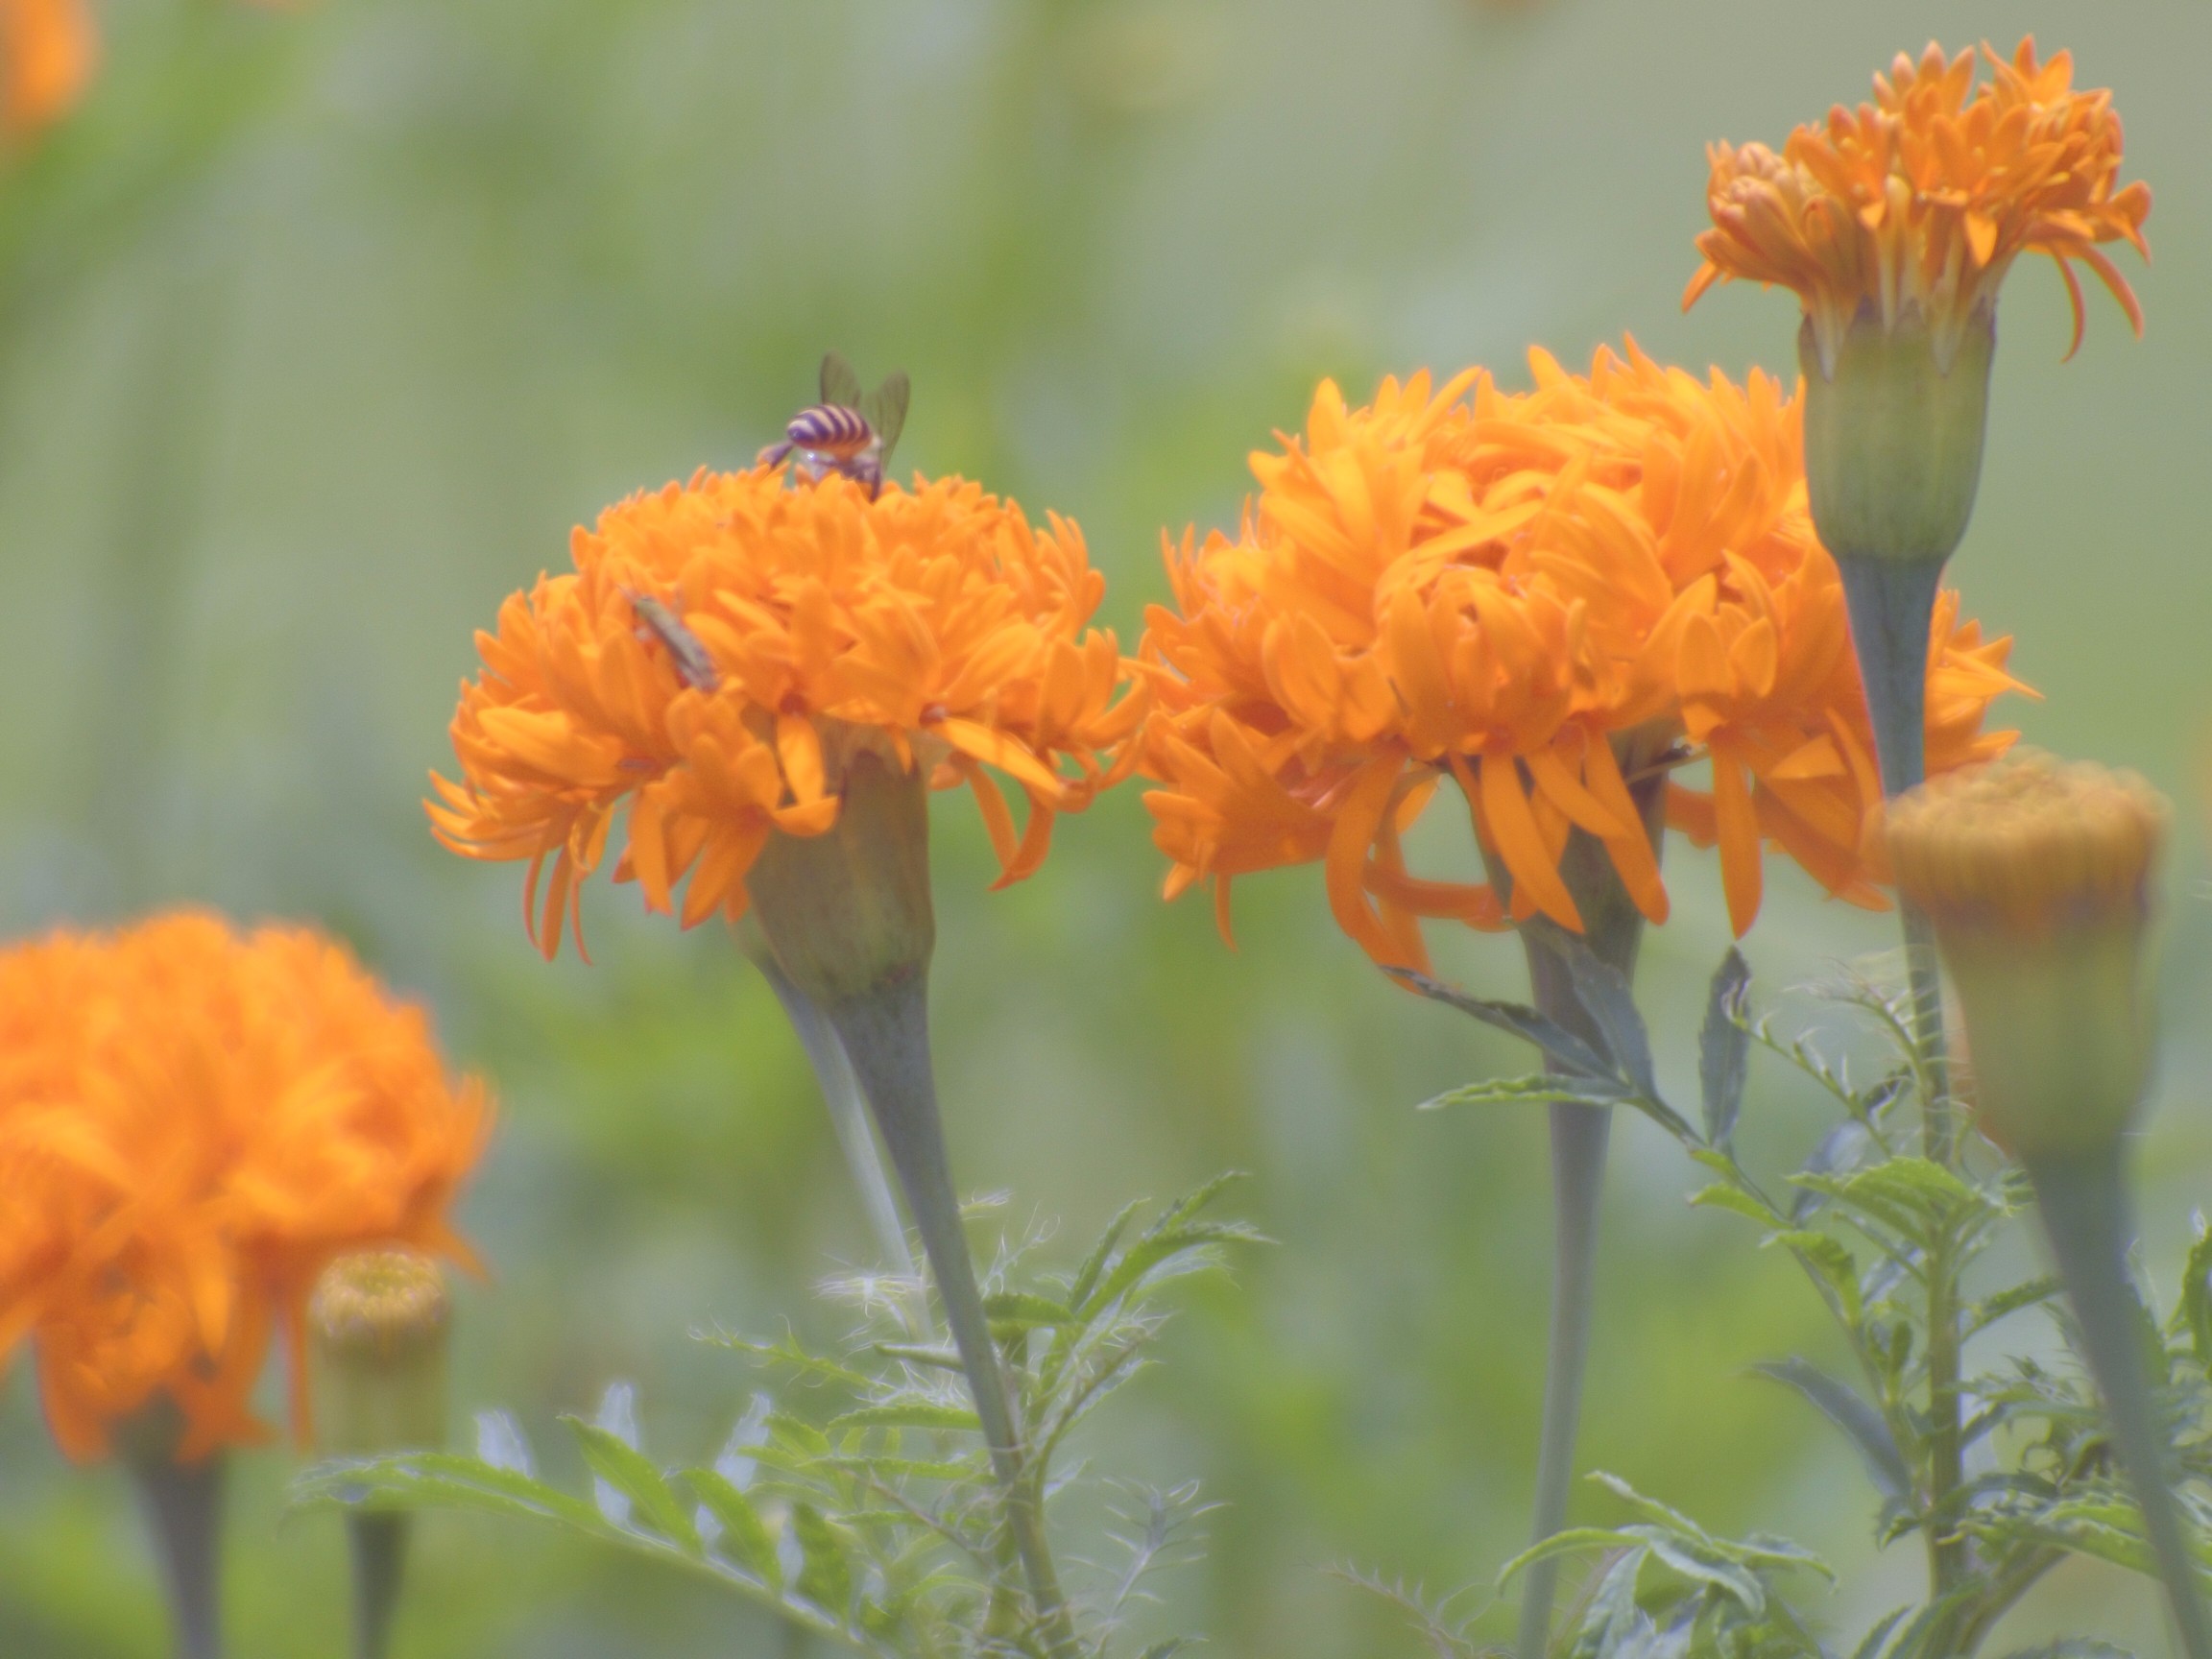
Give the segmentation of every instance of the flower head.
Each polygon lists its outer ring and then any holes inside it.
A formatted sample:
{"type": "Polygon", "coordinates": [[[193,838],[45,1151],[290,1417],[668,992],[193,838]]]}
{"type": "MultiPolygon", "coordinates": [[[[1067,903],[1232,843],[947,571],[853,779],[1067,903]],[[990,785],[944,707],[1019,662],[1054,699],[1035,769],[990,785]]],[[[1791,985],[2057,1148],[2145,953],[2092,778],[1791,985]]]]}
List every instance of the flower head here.
{"type": "Polygon", "coordinates": [[[46,126],[73,107],[90,80],[98,53],[96,37],[86,0],[0,0],[0,131],[16,137],[46,126]]]}
{"type": "Polygon", "coordinates": [[[1075,525],[1055,516],[1034,530],[1018,507],[956,477],[870,490],[834,472],[813,481],[766,465],[732,474],[708,472],[620,503],[572,539],[574,570],[545,577],[503,605],[496,633],[478,635],[485,671],[465,687],[452,729],[462,780],[438,779],[430,814],[440,840],[469,857],[531,861],[526,915],[541,950],[553,955],[581,881],[602,860],[617,811],[629,809],[616,879],[637,879],[651,908],[672,911],[680,883],[685,926],[747,909],[746,877],[772,835],[818,837],[837,823],[846,769],[858,757],[974,791],[1008,882],[1031,874],[1046,855],[1055,813],[1079,809],[1127,770],[1144,704],[1112,635],[1087,626],[1103,589],[1075,525]],[[1029,800],[1028,826],[1020,836],[992,771],[1011,779],[1029,800]],[[548,857],[552,878],[541,910],[535,895],[548,857]]]}
{"type": "Polygon", "coordinates": [[[1979,1119],[1996,1141],[2030,1162],[2109,1151],[2141,1098],[2151,1061],[2151,1005],[2144,983],[2152,880],[2169,822],[2166,803],[2135,776],[2024,751],[1992,765],[1936,780],[1902,797],[1889,809],[1886,837],[1899,888],[1928,914],[1963,1011],[1972,1055],[1971,1094],[1979,1119]]]}
{"type": "Polygon", "coordinates": [[[307,1294],[332,1256],[368,1245],[402,1243],[469,1259],[446,1220],[452,1197],[482,1150],[491,1110],[482,1085],[447,1075],[421,1009],[393,1000],[340,946],[305,928],[265,927],[244,935],[214,916],[181,911],[107,936],[62,932],[0,952],[0,1356],[32,1341],[48,1418],[62,1448],[78,1458],[102,1455],[115,1424],[166,1395],[184,1419],[183,1458],[260,1436],[247,1401],[279,1323],[294,1345],[295,1412],[304,1404],[298,1347],[307,1294]]]}
{"type": "Polygon", "coordinates": [[[1824,124],[1797,126],[1779,156],[1763,144],[1711,145],[1708,203],[1714,226],[1696,238],[1704,260],[1685,295],[1686,307],[1719,280],[1743,278],[1793,288],[1805,303],[1823,365],[1832,373],[1844,333],[1863,307],[1872,307],[1887,329],[1912,312],[1936,334],[1938,362],[1946,363],[1969,317],[1993,312],[1998,288],[2019,253],[2045,252],[2056,263],[2067,285],[2079,345],[2085,307],[2072,260],[2085,262],[2111,291],[2140,333],[2143,319],[2132,291],[2099,245],[2124,240],[2148,256],[2142,227],[2151,207],[2150,189],[2140,181],[2119,186],[2124,133],[2107,91],[2075,91],[2069,52],[2039,63],[2031,36],[2008,62],[1984,46],[1993,78],[1976,85],[1977,56],[1969,49],[1950,58],[1932,43],[1917,63],[1900,53],[1887,76],[1875,76],[1873,103],[1833,108],[1824,124]]]}
{"type": "MultiPolygon", "coordinates": [[[[1638,797],[1686,758],[1711,760],[1712,793],[1670,787],[1669,814],[1695,839],[1719,842],[1733,922],[1746,928],[1759,904],[1761,843],[1779,844],[1842,898],[1881,903],[1860,842],[1879,792],[1837,570],[1814,536],[1805,502],[1796,402],[1768,377],[1699,379],[1648,359],[1630,342],[1623,354],[1600,349],[1585,376],[1533,352],[1534,390],[1510,397],[1475,370],[1433,394],[1424,373],[1355,411],[1325,382],[1302,438],[1252,458],[1261,490],[1235,540],[1219,534],[1167,549],[1175,607],[1153,609],[1143,650],[1161,679],[1144,749],[1158,843],[1173,861],[1168,893],[1213,877],[1225,922],[1229,880],[1260,869],[1323,858],[1336,919],[1380,962],[1419,965],[1421,918],[1452,918],[1486,927],[1540,912],[1574,929],[1583,921],[1559,867],[1571,831],[1600,841],[1624,890],[1647,918],[1664,919],[1668,901],[1638,797]],[[1482,847],[1511,878],[1509,903],[1487,885],[1423,880],[1407,870],[1401,837],[1446,779],[1459,784],[1482,847]]],[[[1984,643],[1952,607],[1931,662],[1935,741],[1945,764],[2001,751],[2010,736],[1980,732],[1986,703],[2014,684],[2001,671],[2008,642],[1984,643]]]]}

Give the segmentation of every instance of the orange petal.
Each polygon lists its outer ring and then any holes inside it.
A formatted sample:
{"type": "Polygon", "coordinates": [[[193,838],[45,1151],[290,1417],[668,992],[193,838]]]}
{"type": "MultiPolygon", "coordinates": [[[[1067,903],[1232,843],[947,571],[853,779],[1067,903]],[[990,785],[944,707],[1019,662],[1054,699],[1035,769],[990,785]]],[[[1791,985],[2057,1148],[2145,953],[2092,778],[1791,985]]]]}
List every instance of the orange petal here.
{"type": "Polygon", "coordinates": [[[1611,814],[1630,826],[1623,834],[1603,837],[1603,843],[1625,890],[1647,919],[1656,925],[1667,921],[1671,908],[1655,851],[1620,769],[1610,743],[1600,736],[1592,740],[1585,756],[1584,778],[1591,790],[1611,814]]]}
{"type": "Polygon", "coordinates": [[[1024,746],[1007,734],[970,720],[950,716],[927,727],[963,753],[997,768],[1057,802],[1064,783],[1024,746]]]}
{"type": "Polygon", "coordinates": [[[1739,938],[1747,931],[1757,914],[1762,898],[1760,833],[1742,762],[1728,746],[1714,749],[1711,757],[1714,785],[1714,803],[1724,886],[1732,928],[1739,938]]]}
{"type": "Polygon", "coordinates": [[[1516,896],[1525,891],[1536,906],[1554,921],[1575,932],[1583,931],[1583,922],[1559,872],[1546,854],[1542,835],[1522,786],[1517,761],[1512,757],[1483,756],[1479,763],[1479,787],[1485,818],[1498,843],[1498,852],[1515,879],[1516,896]]]}
{"type": "Polygon", "coordinates": [[[1340,926],[1378,963],[1386,966],[1424,966],[1398,962],[1398,948],[1367,899],[1363,877],[1370,850],[1383,823],[1398,780],[1407,765],[1405,756],[1385,754],[1367,762],[1354,779],[1333,826],[1326,857],[1326,885],[1332,910],[1340,926]]]}

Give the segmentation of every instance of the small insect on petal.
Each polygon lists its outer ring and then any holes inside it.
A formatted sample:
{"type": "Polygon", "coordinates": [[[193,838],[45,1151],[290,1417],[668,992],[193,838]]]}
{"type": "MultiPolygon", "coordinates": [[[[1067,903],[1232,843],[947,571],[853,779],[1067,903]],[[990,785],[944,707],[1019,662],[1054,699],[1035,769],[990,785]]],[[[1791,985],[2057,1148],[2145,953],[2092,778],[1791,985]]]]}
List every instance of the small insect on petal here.
{"type": "Polygon", "coordinates": [[[632,592],[627,595],[643,629],[668,652],[679,676],[694,689],[711,692],[719,685],[719,674],[705,645],[666,604],[649,595],[632,592]]]}

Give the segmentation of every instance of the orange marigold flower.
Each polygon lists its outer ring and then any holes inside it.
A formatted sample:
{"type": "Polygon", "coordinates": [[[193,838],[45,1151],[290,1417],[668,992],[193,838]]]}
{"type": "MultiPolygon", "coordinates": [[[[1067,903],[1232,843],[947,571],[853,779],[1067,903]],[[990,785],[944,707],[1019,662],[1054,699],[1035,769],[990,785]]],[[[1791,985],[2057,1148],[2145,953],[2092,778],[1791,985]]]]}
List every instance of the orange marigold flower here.
{"type": "Polygon", "coordinates": [[[507,600],[495,634],[477,635],[485,671],[465,686],[451,731],[463,779],[433,778],[432,826],[445,845],[472,858],[531,860],[524,915],[540,949],[553,956],[581,882],[602,859],[617,809],[629,806],[616,880],[637,879],[650,908],[668,913],[685,879],[683,925],[747,910],[746,876],[771,835],[820,836],[837,821],[845,762],[865,749],[906,770],[926,765],[935,787],[972,786],[1003,868],[1000,885],[1029,876],[1045,858],[1056,812],[1079,809],[1131,768],[1145,699],[1111,633],[1087,627],[1104,589],[1075,524],[1053,515],[1040,533],[1017,507],[958,477],[870,490],[840,474],[792,481],[783,465],[694,477],[623,501],[571,539],[574,567],[507,600]],[[1022,835],[988,767],[1013,780],[1030,803],[1022,835]],[[554,862],[542,907],[536,896],[546,858],[554,862]]]}
{"type": "MultiPolygon", "coordinates": [[[[1670,817],[1697,840],[1719,843],[1732,922],[1747,929],[1761,901],[1761,844],[1778,844],[1840,898],[1884,903],[1862,844],[1880,793],[1837,566],[1815,539],[1805,501],[1798,400],[1757,373],[1743,387],[1661,366],[1628,342],[1623,354],[1601,349],[1582,376],[1533,351],[1534,391],[1509,397],[1474,370],[1432,395],[1428,374],[1384,382],[1372,407],[1349,410],[1333,383],[1316,393],[1305,436],[1251,459],[1261,489],[1236,540],[1217,533],[1166,550],[1175,607],[1152,609],[1142,651],[1160,680],[1143,751],[1157,842],[1172,860],[1167,895],[1213,878],[1224,931],[1235,876],[1321,858],[1336,919],[1379,962],[1421,965],[1420,920],[1448,917],[1487,928],[1541,912],[1572,929],[1583,923],[1559,863],[1575,828],[1601,842],[1624,889],[1649,920],[1665,919],[1668,898],[1630,786],[1693,757],[1711,761],[1712,793],[1671,787],[1670,817]],[[1425,880],[1407,870],[1400,838],[1447,777],[1465,794],[1479,843],[1512,878],[1510,905],[1484,884],[1425,880]]],[[[1985,644],[1949,598],[1931,664],[1931,744],[1939,767],[2002,752],[2013,734],[1981,732],[1986,704],[2015,684],[2002,671],[2009,641],[1985,644]]]]}
{"type": "Polygon", "coordinates": [[[2008,62],[1984,45],[1993,77],[1977,86],[1972,50],[1949,58],[1933,42],[1917,63],[1900,53],[1887,76],[1874,77],[1875,102],[1832,109],[1825,124],[1797,126],[1779,156],[1763,144],[1711,145],[1708,201],[1714,227],[1696,238],[1704,262],[1688,286],[1685,308],[1719,279],[1747,278],[1796,290],[1813,324],[1822,361],[1832,371],[1844,332],[1863,306],[1876,310],[1886,327],[1915,307],[1940,342],[1954,342],[1976,311],[1990,311],[2010,263],[2023,252],[2051,255],[2067,284],[2078,348],[2084,324],[2084,301],[2070,261],[2080,259],[2105,283],[2140,334],[2143,318],[2132,290],[2098,245],[2124,239],[2149,257],[2142,228],[2152,205],[2148,185],[2117,185],[2124,133],[2107,90],[2074,91],[2070,52],[2039,63],[2030,36],[2008,62]]]}
{"type": "Polygon", "coordinates": [[[262,1437],[247,1401],[278,1326],[292,1353],[295,1423],[303,1431],[302,1316],[316,1274],[340,1252],[397,1243],[471,1260],[446,1221],[449,1205],[485,1143],[491,1106],[481,1082],[447,1076],[421,1008],[393,1000],[343,948],[310,929],[270,926],[243,934],[213,915],[181,911],[106,936],[64,931],[0,952],[0,1359],[31,1341],[48,1419],[62,1449],[79,1459],[103,1455],[114,1424],[166,1394],[183,1417],[182,1458],[262,1437]]]}
{"type": "Polygon", "coordinates": [[[0,0],[0,131],[18,136],[48,125],[74,106],[89,82],[98,53],[97,41],[86,0],[0,0]]]}

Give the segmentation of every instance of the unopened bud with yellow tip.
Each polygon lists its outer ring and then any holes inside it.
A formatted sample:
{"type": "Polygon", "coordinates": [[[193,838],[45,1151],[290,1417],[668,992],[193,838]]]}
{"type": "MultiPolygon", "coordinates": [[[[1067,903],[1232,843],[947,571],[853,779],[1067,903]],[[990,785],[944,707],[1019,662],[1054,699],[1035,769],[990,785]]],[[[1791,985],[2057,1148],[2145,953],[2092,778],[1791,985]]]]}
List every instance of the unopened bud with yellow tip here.
{"type": "Polygon", "coordinates": [[[2110,1143],[2124,1131],[2147,1086],[2152,1046],[2147,957],[2152,878],[2169,816],[2164,801],[2136,776],[2026,750],[1986,767],[1938,777],[1890,805],[1887,848],[1899,891],[1928,914],[1961,1005],[1974,1062],[1976,1111],[1990,1138],[2025,1160],[2089,1152],[2110,1143]]]}
{"type": "Polygon", "coordinates": [[[2140,1339],[2145,1317],[2124,1264],[2132,1238],[2123,1137],[2149,1081],[2152,1025],[2146,959],[2153,874],[2169,822],[2166,803],[2138,777],[2027,751],[1979,770],[1941,777],[1891,805],[1887,839],[1899,892],[1929,916],[1963,1011],[1973,1056],[1975,1109],[1985,1131],[2025,1166],[2092,1372],[2096,1375],[2189,1659],[2212,1659],[2212,1626],[2199,1591],[2199,1567],[2173,1489],[2168,1449],[2140,1339]]]}
{"type": "Polygon", "coordinates": [[[351,1456],[438,1448],[445,1438],[451,1303],[444,1271],[434,1260],[409,1251],[374,1251],[340,1256],[322,1274],[310,1299],[308,1314],[317,1444],[328,1455],[351,1456]]]}

